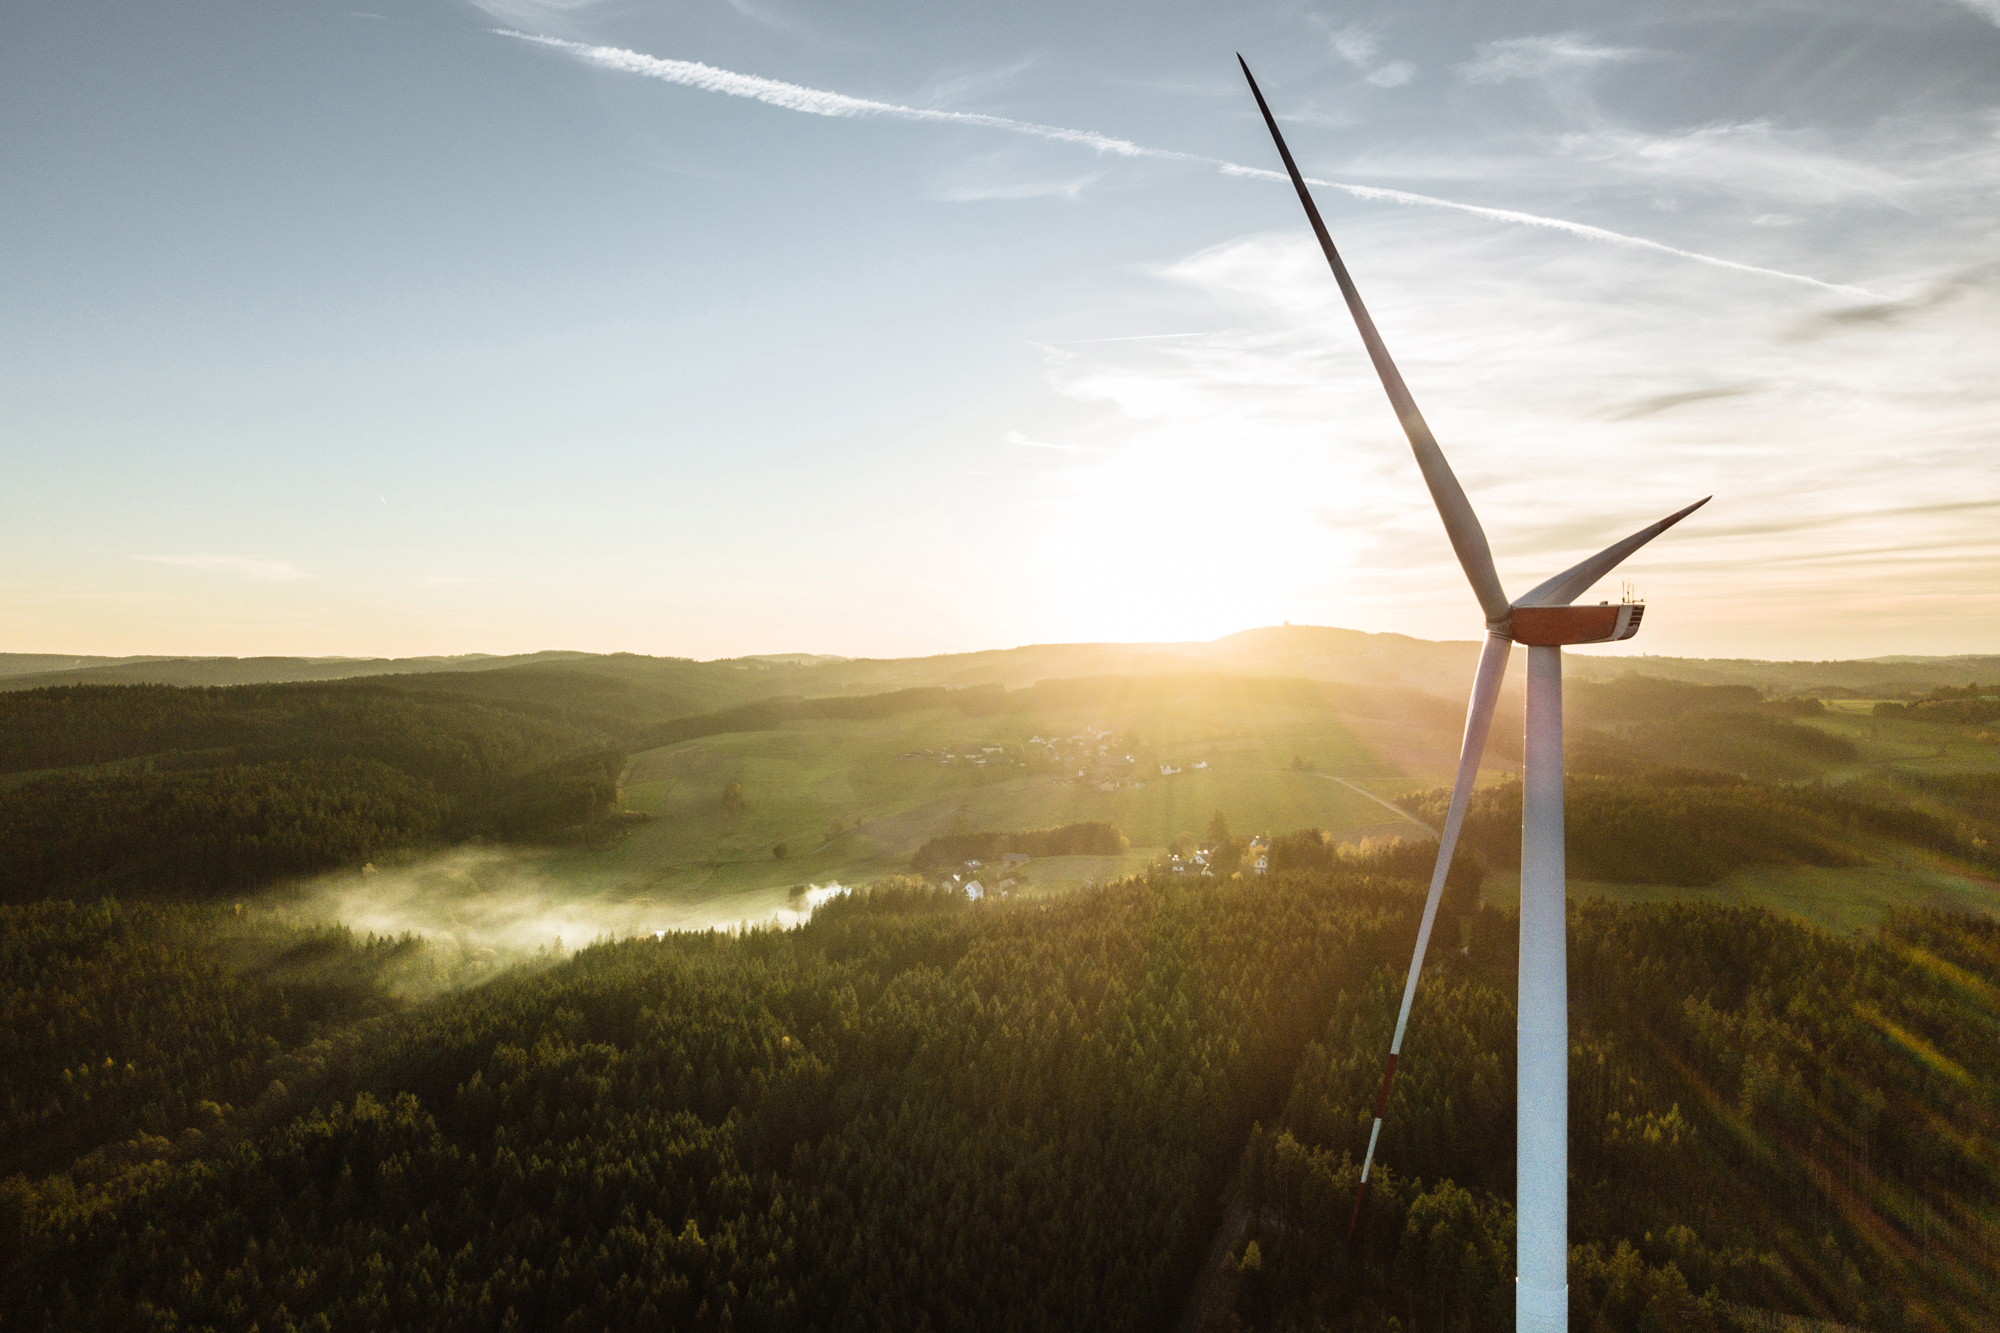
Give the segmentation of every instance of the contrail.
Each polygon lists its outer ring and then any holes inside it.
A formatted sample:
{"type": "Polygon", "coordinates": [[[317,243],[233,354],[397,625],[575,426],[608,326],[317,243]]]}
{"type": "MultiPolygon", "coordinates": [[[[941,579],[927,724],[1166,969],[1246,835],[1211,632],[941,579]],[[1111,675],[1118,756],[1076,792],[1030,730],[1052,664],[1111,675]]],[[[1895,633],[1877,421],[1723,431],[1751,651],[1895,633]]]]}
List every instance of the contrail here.
{"type": "Polygon", "coordinates": [[[621,48],[594,46],[510,30],[492,30],[497,34],[560,50],[600,67],[654,78],[697,89],[761,101],[795,111],[836,118],[876,117],[973,125],[1081,145],[1118,156],[1174,160],[1224,166],[1213,159],[1147,147],[1112,136],[988,115],[917,108],[864,99],[721,69],[697,62],[663,59],[621,48]]]}
{"type": "MultiPolygon", "coordinates": [[[[726,70],[696,62],[664,59],[621,48],[589,45],[512,30],[493,30],[496,34],[561,51],[603,68],[654,78],[687,87],[765,102],[785,109],[834,118],[882,117],[901,120],[972,125],[1082,146],[1114,156],[1190,163],[1212,167],[1227,175],[1286,182],[1282,173],[1191,153],[1149,147],[1114,136],[991,115],[920,108],[871,100],[726,70]]],[[[1647,250],[1719,268],[1813,286],[1826,291],[1880,301],[1888,299],[1866,289],[1713,256],[1582,223],[1514,210],[1488,207],[1399,190],[1309,178],[1310,184],[1338,190],[1361,199],[1452,210],[1500,222],[1550,229],[1589,240],[1647,250]]]]}

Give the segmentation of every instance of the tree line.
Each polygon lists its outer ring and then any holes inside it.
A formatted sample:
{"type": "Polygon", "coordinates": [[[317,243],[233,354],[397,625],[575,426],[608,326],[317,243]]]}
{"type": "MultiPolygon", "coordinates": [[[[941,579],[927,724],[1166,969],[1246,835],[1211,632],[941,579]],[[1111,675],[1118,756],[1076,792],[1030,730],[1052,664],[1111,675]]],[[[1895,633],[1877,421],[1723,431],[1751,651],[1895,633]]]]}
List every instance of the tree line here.
{"type": "Polygon", "coordinates": [[[954,867],[972,860],[995,861],[1012,852],[1034,857],[1119,855],[1130,849],[1129,839],[1114,825],[1104,822],[1084,822],[1028,831],[961,833],[945,835],[926,841],[912,857],[912,869],[922,871],[939,867],[954,867]]]}
{"type": "Polygon", "coordinates": [[[360,863],[395,849],[469,837],[544,838],[600,820],[615,809],[625,754],[601,733],[500,704],[434,692],[410,693],[366,683],[227,687],[77,686],[0,694],[0,770],[27,775],[0,792],[0,902],[92,893],[229,895],[282,877],[360,863]]]}
{"type": "MultiPolygon", "coordinates": [[[[1865,860],[1867,837],[1878,836],[1958,857],[1983,867],[2000,868],[2000,860],[1982,825],[1920,810],[1873,786],[1783,786],[1699,770],[1665,769],[1627,777],[1571,775],[1566,784],[1564,818],[1571,877],[1619,882],[1702,886],[1745,866],[1852,865],[1865,860]]],[[[1522,784],[1512,778],[1474,791],[1464,820],[1463,844],[1492,866],[1519,862],[1522,784]]],[[[1401,798],[1400,803],[1420,819],[1441,826],[1450,798],[1450,789],[1438,788],[1401,798]]]]}

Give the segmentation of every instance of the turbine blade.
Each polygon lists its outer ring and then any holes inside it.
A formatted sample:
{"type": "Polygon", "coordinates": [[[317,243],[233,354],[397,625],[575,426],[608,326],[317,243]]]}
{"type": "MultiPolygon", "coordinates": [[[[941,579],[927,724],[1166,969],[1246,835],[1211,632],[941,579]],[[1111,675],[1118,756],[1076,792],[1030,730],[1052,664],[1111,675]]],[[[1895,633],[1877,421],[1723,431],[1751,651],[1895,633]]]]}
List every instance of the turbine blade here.
{"type": "Polygon", "coordinates": [[[1327,259],[1375,368],[1407,437],[1459,561],[1491,628],[1503,627],[1511,610],[1497,575],[1486,536],[1475,513],[1390,356],[1334,244],[1263,95],[1241,54],[1238,60],[1316,236],[1327,259]]]}
{"type": "Polygon", "coordinates": [[[1456,844],[1476,778],[1512,644],[1511,640],[1499,633],[1490,633],[1483,646],[1470,696],[1461,753],[1448,812],[1441,832],[1435,865],[1381,1085],[1350,1228],[1350,1239],[1358,1218],[1401,1049],[1421,971],[1456,844]]]}
{"type": "Polygon", "coordinates": [[[1711,495],[1637,532],[1539,585],[1516,601],[1517,606],[1566,606],[1630,555],[1655,537],[1707,503],[1711,495]]]}

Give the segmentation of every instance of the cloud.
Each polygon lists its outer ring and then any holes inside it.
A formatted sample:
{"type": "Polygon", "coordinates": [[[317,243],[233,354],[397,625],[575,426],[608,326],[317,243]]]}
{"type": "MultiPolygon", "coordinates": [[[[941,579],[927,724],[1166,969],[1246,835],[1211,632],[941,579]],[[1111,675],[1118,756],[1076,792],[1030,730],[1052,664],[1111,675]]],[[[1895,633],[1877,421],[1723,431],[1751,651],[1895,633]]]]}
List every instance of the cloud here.
{"type": "Polygon", "coordinates": [[[2000,0],[1957,0],[1963,6],[2000,27],[2000,0]]]}
{"type": "Polygon", "coordinates": [[[934,106],[947,105],[973,100],[1012,83],[1023,73],[1035,66],[1037,58],[1025,57],[1003,65],[968,68],[933,79],[925,100],[934,106]]]}
{"type": "MultiPolygon", "coordinates": [[[[1659,135],[1617,128],[1565,134],[1555,142],[1554,156],[1570,162],[1585,162],[1625,173],[1724,187],[1739,196],[1776,196],[1802,208],[1864,197],[1891,202],[1909,191],[1915,181],[1907,173],[1825,152],[1807,133],[1781,131],[1765,120],[1710,125],[1677,134],[1659,135]]],[[[1757,220],[1763,225],[1782,225],[1796,218],[1767,215],[1757,220]]]]}
{"type": "Polygon", "coordinates": [[[1990,302],[2000,286],[2000,264],[1986,264],[1972,267],[1933,282],[1923,291],[1902,300],[1891,300],[1815,314],[1802,320],[1790,336],[1796,339],[1809,339],[1860,327],[1899,324],[1938,308],[1965,300],[1983,297],[1990,302]]]}
{"type": "MultiPolygon", "coordinates": [[[[1513,237],[1427,236],[1422,247],[1398,245],[1394,219],[1362,220],[1351,243],[1369,256],[1366,294],[1401,368],[1486,524],[1507,587],[1517,592],[1632,529],[1713,490],[1715,504],[1632,566],[1661,610],[1645,640],[1658,652],[1847,655],[1882,607],[1906,606],[1914,592],[1963,600],[1962,623],[1991,624],[2000,607],[1991,469],[1995,394],[1977,331],[1991,322],[1973,296],[1850,327],[1850,336],[1805,344],[1785,337],[1798,317],[1724,275],[1557,260],[1513,237]]],[[[1135,558],[1134,606],[1164,619],[1171,597],[1224,597],[1244,622],[1304,619],[1440,637],[1477,616],[1376,379],[1308,238],[1266,235],[1225,242],[1156,271],[1179,318],[1213,312],[1217,328],[1197,337],[1065,346],[1069,356],[1046,363],[1051,388],[1078,405],[1078,417],[1055,437],[1081,446],[1036,474],[1041,493],[1078,501],[1027,522],[1023,561],[1046,559],[1044,599],[1059,606],[1075,568],[1135,558]],[[1205,566],[1160,535],[1255,511],[1258,562],[1204,548],[1205,566]]],[[[1964,650],[1959,631],[1922,651],[1964,650]]]]}
{"type": "Polygon", "coordinates": [[[1852,523],[1916,517],[1979,513],[2000,508],[2000,498],[1963,501],[1954,501],[1798,517],[1785,517],[1752,524],[1741,524],[1711,529],[1709,535],[1716,537],[1751,536],[1784,534],[1852,523]]]}
{"type": "MultiPolygon", "coordinates": [[[[1118,157],[1187,163],[1215,168],[1225,175],[1286,182],[1283,173],[1190,153],[1147,147],[1132,141],[1091,132],[984,114],[912,107],[866,99],[725,70],[701,63],[659,58],[620,48],[594,46],[512,30],[496,30],[496,34],[563,52],[601,68],[648,77],[704,91],[751,99],[794,111],[836,118],[881,118],[985,127],[1085,147],[1118,157]]],[[[1584,239],[1641,249],[1726,269],[1803,284],[1844,295],[1882,299],[1877,293],[1796,273],[1721,258],[1586,224],[1508,209],[1493,208],[1404,191],[1308,177],[1309,183],[1368,200],[1453,210],[1494,221],[1553,230],[1584,239]]]]}
{"type": "Polygon", "coordinates": [[[1378,65],[1376,59],[1380,49],[1380,38],[1374,31],[1362,25],[1351,24],[1328,34],[1331,47],[1347,64],[1364,73],[1364,81],[1375,86],[1387,88],[1399,87],[1411,81],[1416,72],[1415,66],[1407,61],[1392,61],[1378,65]]]}
{"type": "Polygon", "coordinates": [[[476,8],[495,19],[505,22],[541,26],[553,23],[558,25],[604,2],[604,0],[467,0],[476,8]]]}
{"type": "Polygon", "coordinates": [[[1065,345],[1082,345],[1102,343],[1134,342],[1190,338],[1208,336],[1208,331],[1199,331],[1121,336],[1070,340],[1065,345]]]}
{"type": "Polygon", "coordinates": [[[878,118],[958,124],[992,128],[1088,147],[1100,152],[1125,157],[1202,161],[1194,155],[1148,148],[1112,136],[977,113],[921,108],[881,102],[725,70],[697,62],[663,59],[620,48],[593,46],[518,31],[502,30],[497,34],[562,51],[602,68],[654,78],[695,89],[750,99],[791,110],[833,118],[878,118]]]}
{"type": "Polygon", "coordinates": [[[776,12],[766,7],[752,4],[745,0],[726,0],[731,9],[757,25],[791,38],[809,41],[819,45],[851,49],[855,43],[829,36],[790,15],[776,12]]]}
{"type": "Polygon", "coordinates": [[[1003,437],[1004,441],[1014,445],[1072,453],[1081,451],[1079,445],[1047,442],[1031,438],[1017,431],[1009,431],[1003,437]]]}
{"type": "Polygon", "coordinates": [[[1081,198],[1083,190],[1103,177],[1102,172],[1067,179],[1012,181],[1000,180],[962,183],[942,189],[938,197],[948,202],[973,202],[995,200],[1018,200],[1038,198],[1057,198],[1074,202],[1081,198]]]}
{"type": "MultiPolygon", "coordinates": [[[[1831,283],[1814,277],[1745,263],[1693,251],[1583,223],[1512,210],[1469,204],[1405,191],[1307,178],[1311,184],[1332,187],[1359,198],[1446,208],[1494,220],[1526,226],[1551,229],[1584,239],[1657,252],[1715,267],[1805,284],[1846,296],[1882,300],[1887,298],[1856,285],[1831,283]]],[[[1225,174],[1256,176],[1284,180],[1278,173],[1226,164],[1221,167],[1225,174]]]]}
{"type": "Polygon", "coordinates": [[[1351,24],[1339,30],[1329,34],[1329,41],[1337,55],[1356,68],[1366,69],[1371,65],[1379,50],[1379,38],[1374,31],[1361,25],[1351,24]]]}
{"type": "Polygon", "coordinates": [[[137,560],[213,573],[227,574],[254,581],[279,582],[308,577],[305,573],[288,562],[254,557],[206,553],[179,555],[134,555],[137,560]]]}
{"type": "Polygon", "coordinates": [[[1480,43],[1474,60],[1458,68],[1467,82],[1478,84],[1497,84],[1517,79],[1544,79],[1557,74],[1581,72],[1638,58],[1647,53],[1636,49],[1593,46],[1580,34],[1572,32],[1480,43]]]}
{"type": "Polygon", "coordinates": [[[1745,395],[1754,391],[1755,386],[1747,384],[1734,384],[1656,394],[1644,397],[1607,417],[1614,421],[1628,421],[1650,416],[1695,403],[1745,395]]]}

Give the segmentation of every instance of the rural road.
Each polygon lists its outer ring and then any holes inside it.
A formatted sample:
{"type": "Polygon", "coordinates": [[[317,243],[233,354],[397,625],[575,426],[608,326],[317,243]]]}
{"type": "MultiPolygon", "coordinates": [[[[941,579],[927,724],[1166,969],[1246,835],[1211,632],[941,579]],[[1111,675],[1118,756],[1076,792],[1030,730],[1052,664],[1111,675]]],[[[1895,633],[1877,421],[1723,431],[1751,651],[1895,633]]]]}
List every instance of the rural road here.
{"type": "MultiPolygon", "coordinates": [[[[1390,811],[1400,819],[1416,826],[1434,838],[1439,836],[1439,831],[1424,823],[1386,799],[1369,792],[1355,784],[1331,775],[1308,771],[1303,775],[1324,779],[1341,785],[1390,811]]],[[[1273,770],[1278,771],[1294,771],[1290,770],[1273,770]]]]}

